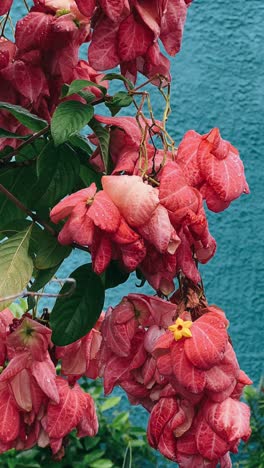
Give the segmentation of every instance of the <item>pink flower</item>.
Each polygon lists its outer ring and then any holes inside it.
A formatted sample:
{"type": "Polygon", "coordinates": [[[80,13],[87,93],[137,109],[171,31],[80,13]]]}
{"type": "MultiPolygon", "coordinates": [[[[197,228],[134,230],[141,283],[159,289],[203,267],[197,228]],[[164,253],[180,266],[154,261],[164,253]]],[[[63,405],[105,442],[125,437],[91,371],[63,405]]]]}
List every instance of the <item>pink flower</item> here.
{"type": "Polygon", "coordinates": [[[20,324],[16,327],[16,319],[11,327],[15,330],[7,337],[7,344],[9,349],[9,353],[16,354],[20,352],[28,351],[34,360],[40,361],[44,360],[49,346],[51,346],[51,336],[52,332],[48,327],[44,326],[28,317],[24,316],[22,319],[20,324]]]}
{"type": "Polygon", "coordinates": [[[167,458],[175,462],[177,461],[177,438],[186,432],[191,426],[194,415],[194,408],[187,400],[178,400],[174,397],[169,398],[162,398],[156,403],[151,412],[148,424],[147,434],[149,443],[153,448],[157,449],[167,458]]]}
{"type": "Polygon", "coordinates": [[[103,319],[103,314],[102,317],[87,335],[81,339],[69,345],[61,347],[56,346],[56,355],[57,359],[61,359],[61,370],[62,374],[68,376],[70,381],[71,380],[75,381],[80,377],[85,375],[92,379],[96,379],[99,374],[99,353],[102,339],[100,331],[100,325],[103,319]]]}
{"type": "Polygon", "coordinates": [[[69,196],[57,204],[52,210],[50,214],[51,220],[56,223],[65,218],[68,217],[67,221],[60,233],[58,239],[63,244],[68,244],[75,242],[84,245],[91,246],[93,241],[95,226],[108,233],[116,232],[120,223],[121,219],[119,211],[108,196],[103,190],[96,193],[96,187],[93,182],[88,188],[79,191],[69,196]]]}
{"type": "MultiPolygon", "coordinates": [[[[89,48],[89,60],[94,68],[98,70],[103,70],[114,67],[119,64],[121,65],[121,72],[134,82],[137,76],[137,70],[150,77],[154,75],[155,71],[165,74],[169,79],[169,61],[160,53],[157,41],[159,37],[169,55],[175,55],[180,49],[184,23],[186,18],[187,6],[185,0],[174,0],[170,2],[157,2],[139,1],[131,2],[123,0],[119,2],[111,0],[100,0],[99,3],[104,13],[95,24],[91,44],[89,48]],[[154,46],[155,52],[151,51],[154,46]]],[[[81,11],[89,15],[91,10],[82,0],[78,0],[77,4],[81,11]]]]}
{"type": "Polygon", "coordinates": [[[238,150],[227,141],[221,138],[219,130],[216,128],[211,130],[208,134],[202,136],[192,130],[187,132],[182,141],[179,147],[177,157],[177,162],[181,167],[188,182],[193,186],[198,188],[205,199],[210,210],[217,212],[221,211],[228,207],[231,202],[237,198],[243,193],[249,193],[249,189],[245,177],[243,164],[239,157],[238,150]]]}
{"type": "Polygon", "coordinates": [[[151,217],[159,203],[157,190],[150,186],[144,183],[142,179],[138,176],[102,176],[102,184],[104,189],[111,199],[115,204],[130,226],[135,227],[141,226],[151,219],[151,217]]]}

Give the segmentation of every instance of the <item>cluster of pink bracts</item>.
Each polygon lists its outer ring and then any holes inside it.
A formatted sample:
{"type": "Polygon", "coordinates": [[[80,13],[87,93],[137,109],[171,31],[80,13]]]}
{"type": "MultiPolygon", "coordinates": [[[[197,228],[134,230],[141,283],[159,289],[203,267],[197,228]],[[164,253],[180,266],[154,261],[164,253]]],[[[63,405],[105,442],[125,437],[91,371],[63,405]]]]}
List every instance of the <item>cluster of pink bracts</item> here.
{"type": "MultiPolygon", "coordinates": [[[[118,260],[123,268],[130,272],[138,268],[155,290],[168,296],[174,289],[173,279],[180,271],[195,283],[201,279],[195,262],[207,263],[216,251],[216,243],[208,229],[208,224],[203,204],[204,198],[209,209],[218,212],[228,207],[230,203],[244,192],[248,194],[248,186],[245,178],[243,164],[236,149],[228,142],[222,139],[217,128],[202,136],[193,131],[187,132],[179,147],[176,156],[162,150],[154,151],[154,147],[147,142],[145,160],[140,155],[140,130],[136,120],[131,117],[106,117],[96,116],[97,120],[111,127],[110,152],[114,166],[112,175],[102,176],[102,190],[98,191],[94,183],[89,187],[71,195],[57,204],[50,213],[51,220],[55,223],[68,218],[57,239],[63,244],[76,243],[90,248],[94,271],[100,275],[106,269],[112,259],[118,260]],[[146,161],[145,181],[140,176],[146,161]],[[154,165],[154,173],[150,178],[149,174],[154,165]]],[[[90,160],[99,171],[104,170],[100,152],[98,148],[90,160]]],[[[96,140],[93,136],[92,141],[96,144],[96,140]]]]}
{"type": "Polygon", "coordinates": [[[75,427],[79,437],[96,435],[98,425],[94,405],[90,395],[83,392],[76,381],[84,375],[93,379],[103,377],[105,393],[109,394],[118,385],[123,388],[132,404],[141,404],[150,414],[147,432],[149,444],[183,468],[201,467],[215,468],[219,462],[222,468],[232,467],[228,451],[236,453],[241,439],[245,441],[250,437],[250,412],[248,406],[239,401],[244,386],[252,383],[239,366],[227,333],[228,322],[223,311],[215,306],[207,306],[199,309],[199,318],[192,322],[193,310],[181,312],[181,306],[170,301],[140,294],[129,294],[120,304],[103,314],[94,328],[83,338],[68,346],[54,348],[51,342],[51,330],[25,315],[21,320],[14,319],[8,308],[1,313],[0,332],[0,364],[8,363],[0,375],[0,404],[2,417],[0,424],[0,453],[12,447],[22,451],[37,444],[41,447],[49,445],[58,458],[64,455],[63,438],[75,427]],[[55,366],[61,360],[61,376],[57,376],[55,366]]]}
{"type": "Polygon", "coordinates": [[[36,445],[43,447],[49,446],[54,454],[60,459],[64,454],[63,438],[76,428],[78,437],[94,436],[99,428],[93,399],[89,394],[84,392],[77,383],[57,375],[55,366],[51,356],[55,356],[51,339],[51,330],[45,326],[25,315],[21,320],[14,319],[13,315],[9,309],[5,309],[0,316],[0,365],[4,366],[7,360],[9,364],[3,369],[0,375],[0,407],[1,411],[0,426],[0,454],[12,448],[19,450],[26,450],[36,445]]]}
{"type": "Polygon", "coordinates": [[[150,412],[147,435],[150,445],[161,452],[164,456],[178,463],[183,468],[201,467],[215,468],[219,462],[222,468],[232,467],[228,452],[236,453],[240,439],[247,440],[250,435],[250,412],[248,406],[239,401],[244,386],[252,383],[244,372],[240,370],[234,351],[228,340],[227,328],[228,322],[223,311],[215,306],[208,306],[200,311],[201,316],[193,322],[190,313],[185,311],[179,314],[179,307],[173,303],[154,297],[137,294],[130,294],[122,300],[118,306],[107,311],[101,330],[103,340],[99,357],[100,374],[104,377],[105,394],[109,394],[115,385],[120,385],[126,392],[132,404],[140,404],[150,412]]]}
{"type": "MultiPolygon", "coordinates": [[[[4,38],[0,38],[0,100],[22,106],[49,121],[59,101],[62,85],[77,79],[84,79],[106,86],[100,71],[108,69],[120,64],[122,73],[135,82],[138,71],[149,77],[159,73],[170,79],[170,62],[160,51],[158,43],[159,37],[169,54],[174,55],[179,51],[186,14],[188,1],[184,0],[130,0],[77,0],[34,0],[34,5],[26,16],[17,22],[15,33],[15,43],[4,38]],[[79,60],[78,56],[80,45],[90,42],[88,55],[89,61],[79,60]]],[[[0,127],[23,136],[30,132],[6,111],[0,111],[0,127]]],[[[0,15],[7,13],[14,0],[1,0],[0,15]]],[[[18,139],[1,139],[0,150],[7,144],[14,147],[19,143],[18,139]]],[[[89,91],[95,95],[95,99],[102,96],[101,91],[95,87],[90,87],[89,91]]],[[[70,99],[77,99],[85,103],[84,99],[74,94],[70,99]]]]}

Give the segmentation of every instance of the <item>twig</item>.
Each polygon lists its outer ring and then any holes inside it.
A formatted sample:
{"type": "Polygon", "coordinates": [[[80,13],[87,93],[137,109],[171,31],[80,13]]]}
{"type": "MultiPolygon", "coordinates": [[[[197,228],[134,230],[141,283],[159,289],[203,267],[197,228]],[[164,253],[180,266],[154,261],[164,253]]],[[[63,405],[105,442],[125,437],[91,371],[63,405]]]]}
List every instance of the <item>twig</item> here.
{"type": "Polygon", "coordinates": [[[10,153],[5,155],[0,159],[0,163],[4,161],[5,159],[9,159],[16,155],[18,152],[32,142],[48,132],[50,128],[50,126],[45,127],[45,128],[34,134],[27,140],[20,144],[15,150],[10,153]]]}
{"type": "Polygon", "coordinates": [[[8,20],[9,18],[10,10],[9,10],[6,15],[4,20],[1,32],[1,37],[5,36],[4,35],[5,28],[8,20]]]}
{"type": "Polygon", "coordinates": [[[50,232],[53,236],[57,236],[57,233],[51,226],[41,219],[29,209],[19,200],[1,184],[0,185],[0,192],[1,192],[11,201],[20,209],[24,212],[29,216],[30,216],[33,221],[43,226],[43,228],[50,232]]]}
{"type": "Polygon", "coordinates": [[[43,293],[29,291],[26,289],[16,294],[11,295],[0,298],[0,303],[3,302],[19,298],[19,297],[23,298],[28,297],[57,297],[55,298],[62,297],[67,297],[72,295],[76,288],[76,280],[73,278],[67,278],[65,279],[53,279],[50,281],[55,282],[59,282],[63,284],[68,283],[71,285],[70,288],[67,292],[63,293],[47,293],[41,292],[43,293]]]}

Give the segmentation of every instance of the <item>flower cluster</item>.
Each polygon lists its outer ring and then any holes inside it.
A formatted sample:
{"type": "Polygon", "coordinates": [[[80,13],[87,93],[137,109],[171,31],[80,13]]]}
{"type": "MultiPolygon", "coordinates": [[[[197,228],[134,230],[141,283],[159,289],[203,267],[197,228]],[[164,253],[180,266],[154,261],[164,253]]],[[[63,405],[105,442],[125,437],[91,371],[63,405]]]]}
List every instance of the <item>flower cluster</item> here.
{"type": "MultiPolygon", "coordinates": [[[[151,78],[158,73],[169,79],[170,62],[160,51],[158,41],[159,37],[167,52],[172,55],[179,51],[189,0],[160,1],[150,2],[146,0],[135,1],[91,0],[34,0],[34,5],[26,16],[17,22],[15,32],[15,43],[3,37],[0,40],[0,78],[1,82],[0,101],[5,101],[28,108],[32,112],[49,121],[58,103],[62,85],[77,79],[84,79],[105,85],[102,81],[103,75],[99,72],[120,65],[122,73],[135,81],[138,71],[151,78]],[[88,52],[89,62],[78,58],[79,49],[82,44],[91,41],[88,52]]],[[[1,128],[22,136],[28,134],[28,130],[5,111],[1,111],[0,116],[1,128]]],[[[1,1],[0,15],[6,14],[12,5],[12,0],[1,1]]],[[[17,139],[1,139],[1,149],[7,144],[14,147],[18,144],[17,139]]],[[[86,89],[95,95],[95,99],[102,96],[100,90],[92,86],[86,89]]],[[[79,95],[74,95],[69,98],[86,102],[79,95]]]]}
{"type": "MultiPolygon", "coordinates": [[[[17,22],[15,32],[15,43],[2,37],[0,41],[0,79],[1,83],[0,100],[25,107],[33,113],[49,121],[59,101],[62,85],[71,82],[76,79],[85,79],[103,85],[108,84],[102,81],[103,76],[92,68],[87,61],[79,60],[78,55],[79,49],[82,44],[90,39],[90,21],[81,15],[74,1],[70,2],[57,2],[59,7],[53,8],[52,2],[36,2],[28,14],[17,22]],[[66,4],[71,4],[69,11],[66,4]]],[[[23,136],[31,132],[27,129],[6,111],[1,110],[0,115],[0,127],[23,136]]],[[[1,139],[1,149],[8,145],[15,147],[20,140],[10,139],[1,139]]],[[[95,100],[101,97],[101,91],[96,87],[86,88],[95,95],[95,100]]],[[[78,95],[73,95],[69,99],[76,99],[85,103],[85,100],[78,95]]]]}
{"type": "Polygon", "coordinates": [[[182,307],[171,302],[139,294],[128,294],[119,305],[108,310],[101,330],[103,339],[101,349],[100,366],[104,381],[105,393],[109,394],[117,384],[126,391],[131,404],[140,404],[150,412],[147,434],[150,445],[183,468],[208,466],[214,468],[220,463],[222,467],[232,467],[228,451],[236,453],[240,439],[246,441],[250,435],[249,419],[250,415],[249,408],[239,400],[244,386],[252,383],[245,373],[239,369],[235,353],[228,339],[227,328],[228,322],[223,311],[215,306],[196,306],[180,313],[182,307]],[[193,320],[198,313],[200,317],[193,320]]]}
{"type": "MultiPolygon", "coordinates": [[[[19,320],[14,318],[10,310],[6,309],[0,314],[0,343],[2,371],[0,375],[0,406],[1,410],[0,433],[0,453],[10,449],[25,450],[37,445],[41,447],[49,446],[58,459],[64,455],[63,438],[75,428],[79,437],[94,436],[99,428],[93,399],[89,394],[84,392],[75,380],[57,375],[54,363],[54,351],[51,339],[51,330],[26,314],[19,320]]],[[[63,354],[62,374],[71,376],[70,364],[67,360],[67,349],[63,354]]],[[[85,340],[93,342],[97,330],[92,330],[85,340]]],[[[92,360],[93,352],[89,354],[92,360]]],[[[83,370],[79,373],[84,374],[83,370]]]]}
{"type": "MultiPolygon", "coordinates": [[[[147,170],[143,171],[144,163],[140,149],[140,130],[136,120],[131,117],[106,117],[96,116],[97,120],[111,127],[110,149],[114,165],[113,175],[101,177],[103,190],[96,192],[95,184],[67,197],[53,208],[50,215],[54,223],[69,217],[59,235],[59,241],[63,244],[77,243],[90,248],[95,272],[101,274],[107,267],[112,259],[119,260],[122,267],[129,272],[139,268],[152,287],[166,295],[170,294],[174,289],[173,279],[180,271],[195,283],[201,279],[195,262],[206,263],[211,259],[216,249],[216,242],[209,232],[207,219],[203,205],[203,199],[207,201],[208,208],[214,211],[221,211],[228,207],[231,202],[243,193],[248,193],[248,186],[245,178],[243,164],[236,149],[228,142],[222,139],[217,128],[202,136],[192,131],[186,134],[180,145],[176,157],[160,149],[157,155],[152,144],[146,141],[147,154],[145,158],[147,170]],[[147,173],[154,165],[154,174],[150,177],[147,173]]],[[[98,169],[103,170],[103,162],[98,147],[90,160],[98,169]]]]}

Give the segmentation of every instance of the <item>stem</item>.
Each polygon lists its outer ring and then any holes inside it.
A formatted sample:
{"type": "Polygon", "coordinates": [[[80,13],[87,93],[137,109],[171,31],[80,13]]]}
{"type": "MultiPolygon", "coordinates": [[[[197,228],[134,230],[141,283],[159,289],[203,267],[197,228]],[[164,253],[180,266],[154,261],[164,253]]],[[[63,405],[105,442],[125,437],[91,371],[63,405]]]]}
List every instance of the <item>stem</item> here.
{"type": "Polygon", "coordinates": [[[20,144],[15,150],[8,154],[3,156],[0,160],[0,164],[1,163],[6,159],[9,159],[16,155],[18,152],[32,142],[48,132],[50,128],[50,126],[48,126],[34,134],[27,140],[20,144]]]}
{"type": "Polygon", "coordinates": [[[5,36],[4,35],[5,28],[8,21],[9,16],[10,12],[10,9],[7,13],[5,18],[3,24],[1,32],[1,37],[5,36]]]}
{"type": "Polygon", "coordinates": [[[50,232],[53,236],[57,236],[56,232],[51,226],[41,219],[29,209],[19,200],[11,193],[1,184],[0,185],[0,192],[1,192],[11,201],[20,209],[24,212],[29,216],[30,216],[33,221],[34,222],[40,224],[45,229],[50,232]]]}

